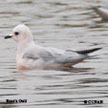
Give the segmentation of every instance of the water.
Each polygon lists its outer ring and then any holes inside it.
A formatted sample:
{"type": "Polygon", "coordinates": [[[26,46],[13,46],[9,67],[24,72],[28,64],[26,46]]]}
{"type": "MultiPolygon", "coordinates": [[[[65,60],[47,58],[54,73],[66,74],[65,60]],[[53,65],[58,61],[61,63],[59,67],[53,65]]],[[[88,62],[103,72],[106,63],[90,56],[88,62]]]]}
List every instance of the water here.
{"type": "Polygon", "coordinates": [[[108,44],[108,23],[101,21],[100,17],[91,9],[90,10],[90,5],[101,4],[103,5],[108,3],[108,0],[1,0],[0,3],[0,47],[0,102],[4,102],[8,99],[27,99],[28,103],[8,104],[0,104],[0,108],[44,108],[80,108],[93,107],[93,108],[97,107],[108,108],[108,44]],[[95,47],[103,47],[103,49],[93,54],[98,55],[92,59],[88,59],[81,63],[76,65],[73,69],[69,70],[44,70],[22,71],[18,71],[16,67],[15,59],[16,49],[16,43],[12,40],[4,40],[4,36],[10,33],[13,27],[21,23],[23,23],[29,26],[33,33],[35,41],[44,46],[51,46],[63,49],[70,49],[78,50],[90,48],[95,47]],[[84,100],[103,100],[103,104],[84,105],[84,100]]]}

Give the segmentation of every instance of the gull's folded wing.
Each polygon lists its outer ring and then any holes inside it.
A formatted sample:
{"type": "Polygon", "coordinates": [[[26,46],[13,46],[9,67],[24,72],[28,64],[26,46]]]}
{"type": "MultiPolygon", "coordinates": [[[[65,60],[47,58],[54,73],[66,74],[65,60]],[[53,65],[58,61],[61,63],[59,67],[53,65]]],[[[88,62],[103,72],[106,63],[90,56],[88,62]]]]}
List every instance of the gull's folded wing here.
{"type": "Polygon", "coordinates": [[[38,51],[33,49],[27,52],[23,55],[23,58],[27,60],[25,61],[30,60],[31,60],[35,62],[36,64],[36,61],[40,61],[39,60],[43,63],[47,65],[48,64],[56,64],[63,65],[70,64],[72,67],[72,65],[80,62],[86,58],[88,56],[80,54],[74,51],[66,51],[62,50],[64,51],[58,49],[52,48],[47,48],[49,49],[45,49],[38,51]]]}

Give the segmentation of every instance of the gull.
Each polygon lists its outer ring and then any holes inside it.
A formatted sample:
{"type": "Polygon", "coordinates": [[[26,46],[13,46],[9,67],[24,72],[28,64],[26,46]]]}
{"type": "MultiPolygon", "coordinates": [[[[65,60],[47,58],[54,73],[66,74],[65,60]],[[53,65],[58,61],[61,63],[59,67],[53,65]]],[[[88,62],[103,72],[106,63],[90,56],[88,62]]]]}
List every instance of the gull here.
{"type": "Polygon", "coordinates": [[[23,70],[40,69],[49,69],[64,67],[72,68],[72,66],[83,61],[85,59],[89,57],[89,54],[102,48],[95,48],[87,50],[80,51],[66,50],[59,49],[51,47],[47,47],[41,46],[37,44],[33,41],[33,37],[31,32],[29,28],[26,25],[22,24],[18,24],[12,31],[12,33],[4,37],[6,39],[10,38],[16,41],[17,43],[17,47],[16,62],[18,69],[19,70],[23,70]]]}
{"type": "Polygon", "coordinates": [[[108,9],[104,7],[100,6],[92,6],[92,8],[102,19],[103,20],[108,20],[108,9]]]}

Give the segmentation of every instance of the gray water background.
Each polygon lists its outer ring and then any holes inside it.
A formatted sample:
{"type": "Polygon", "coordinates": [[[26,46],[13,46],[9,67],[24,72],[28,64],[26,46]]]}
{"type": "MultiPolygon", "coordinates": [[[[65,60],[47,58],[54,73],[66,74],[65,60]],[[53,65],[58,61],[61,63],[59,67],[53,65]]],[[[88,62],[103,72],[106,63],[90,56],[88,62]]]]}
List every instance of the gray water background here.
{"type": "Polygon", "coordinates": [[[8,99],[27,99],[28,103],[16,104],[0,104],[0,108],[85,108],[90,107],[94,108],[97,107],[108,108],[108,22],[101,21],[101,18],[97,15],[95,13],[90,7],[92,5],[97,5],[99,4],[104,5],[108,4],[108,0],[0,0],[0,102],[4,102],[8,99]],[[63,49],[71,49],[78,50],[91,48],[96,47],[103,47],[103,49],[93,54],[98,55],[92,59],[88,59],[81,63],[76,65],[74,69],[68,70],[44,70],[22,71],[18,71],[16,66],[15,57],[16,53],[17,45],[13,40],[4,40],[4,36],[10,33],[13,27],[21,23],[26,24],[31,30],[34,36],[35,42],[36,42],[44,46],[50,46],[63,49]],[[105,104],[84,105],[84,100],[103,100],[105,104]]]}

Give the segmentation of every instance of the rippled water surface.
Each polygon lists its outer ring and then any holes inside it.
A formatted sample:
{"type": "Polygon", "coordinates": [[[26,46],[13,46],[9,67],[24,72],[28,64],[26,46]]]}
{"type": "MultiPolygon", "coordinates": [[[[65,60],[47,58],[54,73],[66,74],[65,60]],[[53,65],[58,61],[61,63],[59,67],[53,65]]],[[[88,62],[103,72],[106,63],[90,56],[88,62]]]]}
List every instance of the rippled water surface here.
{"type": "Polygon", "coordinates": [[[0,102],[4,102],[8,99],[27,99],[28,103],[16,104],[0,104],[0,108],[60,108],[83,108],[90,107],[94,108],[97,107],[108,108],[108,22],[103,22],[100,18],[90,7],[92,5],[102,4],[103,5],[108,4],[108,0],[0,0],[0,60],[0,102]],[[22,71],[18,71],[16,67],[15,59],[16,49],[16,43],[12,40],[4,40],[4,36],[10,33],[13,27],[21,23],[23,23],[29,26],[33,33],[35,41],[40,44],[44,46],[51,46],[63,49],[70,49],[78,50],[90,48],[95,47],[103,47],[103,49],[94,53],[97,56],[91,59],[88,59],[81,63],[76,65],[73,69],[69,70],[44,70],[22,71]],[[84,100],[103,100],[104,103],[102,104],[84,105],[84,100]]]}

